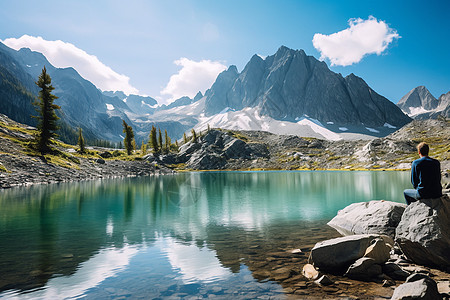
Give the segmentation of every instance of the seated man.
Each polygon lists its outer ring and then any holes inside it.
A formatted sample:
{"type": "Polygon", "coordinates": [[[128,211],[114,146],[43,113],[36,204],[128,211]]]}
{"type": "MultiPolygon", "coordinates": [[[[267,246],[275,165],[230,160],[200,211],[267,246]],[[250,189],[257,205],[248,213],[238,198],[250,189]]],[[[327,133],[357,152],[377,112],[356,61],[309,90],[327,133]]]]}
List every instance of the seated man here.
{"type": "Polygon", "coordinates": [[[413,161],[411,169],[411,181],[415,189],[408,189],[404,190],[404,196],[408,205],[412,202],[416,201],[420,199],[438,198],[442,196],[441,175],[439,161],[428,156],[429,150],[429,146],[423,142],[417,146],[418,153],[421,158],[413,161]]]}

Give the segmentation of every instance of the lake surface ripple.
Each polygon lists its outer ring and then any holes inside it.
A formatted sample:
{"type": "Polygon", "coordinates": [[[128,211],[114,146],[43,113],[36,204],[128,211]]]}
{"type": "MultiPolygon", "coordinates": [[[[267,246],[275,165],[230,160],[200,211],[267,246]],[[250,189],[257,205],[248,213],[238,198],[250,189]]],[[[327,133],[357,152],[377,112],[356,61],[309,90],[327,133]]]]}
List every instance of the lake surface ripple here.
{"type": "Polygon", "coordinates": [[[336,232],[325,225],[338,211],[351,203],[379,199],[402,202],[402,189],[410,187],[408,172],[195,172],[163,176],[120,179],[17,188],[0,191],[0,298],[23,299],[108,299],[113,298],[154,299],[170,297],[186,297],[205,298],[212,295],[218,298],[284,298],[283,284],[297,275],[307,258],[303,253],[293,256],[290,251],[297,248],[307,253],[316,242],[326,238],[339,236],[336,232]],[[283,267],[284,263],[296,263],[299,269],[292,269],[286,278],[283,267]]]}

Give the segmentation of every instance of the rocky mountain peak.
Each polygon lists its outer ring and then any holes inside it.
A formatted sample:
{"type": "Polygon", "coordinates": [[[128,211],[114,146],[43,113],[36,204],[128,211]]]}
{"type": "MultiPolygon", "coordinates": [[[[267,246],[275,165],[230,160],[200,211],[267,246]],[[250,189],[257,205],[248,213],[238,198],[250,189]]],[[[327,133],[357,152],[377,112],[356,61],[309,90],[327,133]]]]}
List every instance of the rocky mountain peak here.
{"type": "Polygon", "coordinates": [[[200,90],[193,99],[194,101],[195,102],[201,99],[202,97],[203,99],[203,95],[200,90]]]}
{"type": "Polygon", "coordinates": [[[397,105],[399,107],[406,113],[410,115],[414,115],[415,110],[411,108],[422,108],[425,110],[431,110],[436,109],[438,105],[438,101],[430,92],[425,86],[418,86],[410,91],[404,96],[400,99],[397,105]]]}
{"type": "Polygon", "coordinates": [[[411,121],[394,104],[371,89],[361,78],[351,74],[344,79],[341,75],[331,71],[324,62],[320,62],[312,56],[307,56],[303,50],[293,50],[281,45],[276,53],[263,59],[257,55],[253,56],[240,74],[232,67],[220,74],[207,94],[205,105],[205,115],[210,116],[229,108],[237,111],[247,107],[258,108],[261,115],[266,115],[278,120],[298,120],[305,116],[327,123],[380,126],[386,123],[396,126],[401,126],[411,121]]]}

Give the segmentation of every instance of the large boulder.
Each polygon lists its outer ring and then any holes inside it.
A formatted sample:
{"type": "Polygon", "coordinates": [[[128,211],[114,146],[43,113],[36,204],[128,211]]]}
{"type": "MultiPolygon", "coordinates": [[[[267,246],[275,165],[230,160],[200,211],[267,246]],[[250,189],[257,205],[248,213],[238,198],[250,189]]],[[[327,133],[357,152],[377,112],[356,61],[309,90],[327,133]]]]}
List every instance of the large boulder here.
{"type": "Polygon", "coordinates": [[[316,244],[311,251],[311,257],[314,263],[314,265],[320,269],[333,271],[344,270],[356,260],[364,256],[366,250],[373,240],[379,238],[379,235],[352,235],[323,241],[316,244]]]}
{"type": "Polygon", "coordinates": [[[375,263],[380,265],[386,263],[390,257],[390,255],[391,247],[382,239],[377,239],[373,241],[373,242],[366,250],[364,256],[365,257],[374,259],[375,263]]]}
{"type": "Polygon", "coordinates": [[[382,234],[394,237],[396,228],[400,221],[403,213],[407,205],[405,204],[381,200],[372,200],[374,201],[354,203],[339,211],[337,215],[327,224],[343,235],[362,234],[382,234]]]}
{"type": "Polygon", "coordinates": [[[450,270],[450,198],[445,194],[443,197],[436,199],[425,199],[411,203],[405,211],[397,228],[395,238],[401,249],[406,256],[413,261],[418,264],[436,267],[446,270],[450,270]]]}
{"type": "Polygon", "coordinates": [[[347,277],[358,280],[371,280],[377,276],[382,274],[382,267],[378,264],[376,262],[373,258],[363,257],[357,260],[350,266],[345,274],[347,277]]]}
{"type": "Polygon", "coordinates": [[[406,282],[400,285],[395,289],[391,300],[407,300],[416,299],[431,300],[442,299],[442,296],[439,294],[436,282],[429,278],[423,278],[416,280],[408,278],[406,282]]]}

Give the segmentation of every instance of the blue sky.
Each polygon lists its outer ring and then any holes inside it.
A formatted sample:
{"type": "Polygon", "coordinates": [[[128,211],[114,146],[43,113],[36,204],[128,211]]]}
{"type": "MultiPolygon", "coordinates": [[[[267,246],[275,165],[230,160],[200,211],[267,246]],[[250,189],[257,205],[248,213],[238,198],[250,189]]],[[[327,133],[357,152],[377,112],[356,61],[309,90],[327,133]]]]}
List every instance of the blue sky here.
{"type": "MultiPolygon", "coordinates": [[[[113,70],[117,79],[117,87],[123,79],[136,92],[154,97],[163,102],[194,89],[205,89],[216,74],[230,65],[236,65],[240,72],[253,54],[272,55],[282,45],[295,49],[304,49],[306,53],[319,59],[322,55],[313,45],[313,36],[318,33],[328,35],[347,29],[351,18],[359,18],[366,20],[371,16],[384,23],[401,37],[394,38],[380,55],[375,54],[367,55],[360,61],[347,66],[331,66],[330,60],[325,60],[332,70],[346,75],[353,73],[361,77],[376,91],[395,103],[411,89],[419,85],[424,85],[437,97],[450,90],[450,1],[262,1],[246,0],[208,1],[204,0],[168,1],[19,1],[3,1],[0,5],[0,39],[19,38],[24,35],[42,38],[47,41],[60,40],[97,57],[102,67],[90,67],[98,72],[113,70]],[[198,83],[186,81],[188,77],[198,83]]],[[[100,82],[107,79],[97,74],[97,79],[89,79],[103,89],[100,82]]],[[[71,51],[61,53],[59,59],[71,51]]]]}

